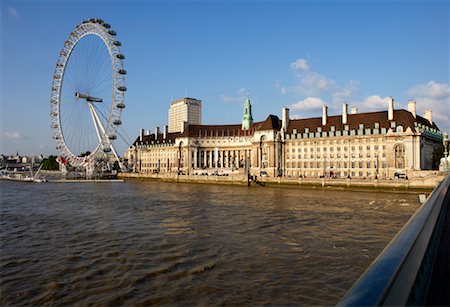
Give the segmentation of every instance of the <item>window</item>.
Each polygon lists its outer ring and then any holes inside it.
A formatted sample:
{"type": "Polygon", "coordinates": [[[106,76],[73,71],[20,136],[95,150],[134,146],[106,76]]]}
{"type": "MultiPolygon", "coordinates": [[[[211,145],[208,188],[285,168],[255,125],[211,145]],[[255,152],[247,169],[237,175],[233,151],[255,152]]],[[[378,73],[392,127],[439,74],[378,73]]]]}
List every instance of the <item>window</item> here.
{"type": "Polygon", "coordinates": [[[359,161],[359,168],[363,168],[363,162],[361,161],[359,161]]]}
{"type": "Polygon", "coordinates": [[[395,167],[398,169],[403,169],[404,167],[405,152],[405,148],[403,144],[399,144],[394,147],[395,154],[395,167]]]}
{"type": "Polygon", "coordinates": [[[371,168],[371,161],[367,161],[366,164],[366,168],[371,168]]]}

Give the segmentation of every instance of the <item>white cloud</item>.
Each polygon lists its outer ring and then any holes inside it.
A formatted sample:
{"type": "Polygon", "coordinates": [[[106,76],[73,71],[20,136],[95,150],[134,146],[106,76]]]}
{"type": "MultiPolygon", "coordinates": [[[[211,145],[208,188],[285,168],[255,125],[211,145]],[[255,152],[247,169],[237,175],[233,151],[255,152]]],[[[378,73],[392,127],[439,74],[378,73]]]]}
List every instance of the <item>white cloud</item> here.
{"type": "Polygon", "coordinates": [[[322,107],[325,103],[322,99],[314,97],[308,97],[295,103],[289,106],[290,110],[294,111],[292,112],[299,111],[309,111],[319,109],[323,108],[322,107]]]}
{"type": "Polygon", "coordinates": [[[354,96],[356,94],[359,83],[360,82],[353,80],[351,80],[347,82],[347,83],[344,87],[340,88],[338,88],[333,94],[332,92],[333,102],[338,103],[340,103],[348,100],[354,96]]]}
{"type": "Polygon", "coordinates": [[[246,97],[248,93],[246,89],[244,88],[240,88],[238,91],[236,96],[230,96],[222,95],[222,101],[226,103],[232,103],[243,104],[245,101],[246,97]]]}
{"type": "Polygon", "coordinates": [[[450,89],[448,84],[440,83],[438,83],[432,80],[425,84],[422,84],[414,86],[409,89],[407,93],[412,96],[421,97],[433,98],[435,99],[448,98],[450,95],[450,89]]]}
{"type": "Polygon", "coordinates": [[[20,16],[15,8],[11,7],[8,7],[7,10],[8,14],[13,17],[19,19],[20,17],[20,16]]]}
{"type": "Polygon", "coordinates": [[[378,110],[387,110],[388,106],[388,101],[389,97],[381,97],[378,95],[372,95],[367,97],[361,102],[361,106],[371,111],[378,110]]]}
{"type": "Polygon", "coordinates": [[[304,71],[309,70],[309,66],[306,59],[297,59],[295,62],[291,63],[291,69],[297,70],[301,70],[304,71]]]}
{"type": "Polygon", "coordinates": [[[417,110],[419,115],[421,115],[427,110],[431,109],[433,112],[433,120],[441,121],[440,126],[444,125],[443,128],[446,129],[450,128],[449,119],[450,121],[450,88],[448,84],[442,83],[437,82],[432,80],[425,84],[420,84],[412,87],[406,92],[412,99],[416,100],[416,104],[417,110]]]}
{"type": "Polygon", "coordinates": [[[6,132],[4,133],[7,139],[17,140],[23,138],[23,136],[18,132],[6,132]]]}
{"type": "Polygon", "coordinates": [[[351,80],[343,87],[338,86],[335,80],[331,79],[320,73],[310,69],[310,66],[306,59],[300,58],[295,61],[296,62],[291,63],[290,68],[295,72],[297,80],[297,84],[290,86],[284,86],[278,83],[275,85],[280,91],[282,95],[292,94],[298,96],[316,96],[324,94],[329,94],[333,97],[333,101],[338,101],[344,98],[349,98],[356,93],[358,83],[357,81],[351,80]]]}

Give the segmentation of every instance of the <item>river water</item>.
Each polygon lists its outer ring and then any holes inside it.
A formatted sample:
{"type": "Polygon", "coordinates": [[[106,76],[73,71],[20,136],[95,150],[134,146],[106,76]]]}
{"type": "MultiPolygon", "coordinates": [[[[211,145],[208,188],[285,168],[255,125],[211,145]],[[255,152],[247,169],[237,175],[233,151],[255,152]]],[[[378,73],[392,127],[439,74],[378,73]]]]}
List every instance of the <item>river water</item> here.
{"type": "Polygon", "coordinates": [[[282,188],[226,186],[148,182],[102,183],[48,183],[38,184],[2,181],[1,187],[0,305],[70,305],[74,304],[115,305],[158,305],[167,304],[190,305],[334,305],[405,223],[419,206],[417,195],[282,188]]]}

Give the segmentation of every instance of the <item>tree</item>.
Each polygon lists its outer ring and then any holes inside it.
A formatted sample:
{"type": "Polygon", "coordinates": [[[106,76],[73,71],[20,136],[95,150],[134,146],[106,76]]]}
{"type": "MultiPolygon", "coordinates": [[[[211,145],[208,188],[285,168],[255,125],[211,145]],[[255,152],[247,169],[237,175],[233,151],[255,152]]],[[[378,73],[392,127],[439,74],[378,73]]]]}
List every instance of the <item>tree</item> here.
{"type": "Polygon", "coordinates": [[[121,171],[119,164],[118,160],[117,162],[116,160],[113,165],[113,170],[116,170],[117,172],[121,171]]]}
{"type": "Polygon", "coordinates": [[[444,156],[444,148],[443,144],[440,144],[434,148],[432,158],[432,169],[438,169],[439,167],[441,158],[444,156]]]}
{"type": "Polygon", "coordinates": [[[44,158],[42,161],[42,169],[45,170],[59,170],[59,165],[56,159],[58,157],[51,155],[47,158],[44,158]]]}

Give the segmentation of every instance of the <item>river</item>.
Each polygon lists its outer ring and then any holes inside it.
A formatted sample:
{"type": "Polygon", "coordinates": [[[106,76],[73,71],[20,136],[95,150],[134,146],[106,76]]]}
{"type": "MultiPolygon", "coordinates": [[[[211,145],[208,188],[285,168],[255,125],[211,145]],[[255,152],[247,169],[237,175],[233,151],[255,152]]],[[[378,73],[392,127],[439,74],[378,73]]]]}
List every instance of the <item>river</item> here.
{"type": "Polygon", "coordinates": [[[121,183],[44,183],[40,184],[1,181],[0,186],[1,191],[0,224],[1,235],[0,250],[0,305],[5,306],[38,304],[67,305],[77,304],[112,305],[157,305],[168,304],[191,305],[329,305],[336,303],[400,229],[419,206],[417,195],[374,192],[360,192],[285,188],[251,187],[130,181],[121,183]]]}

